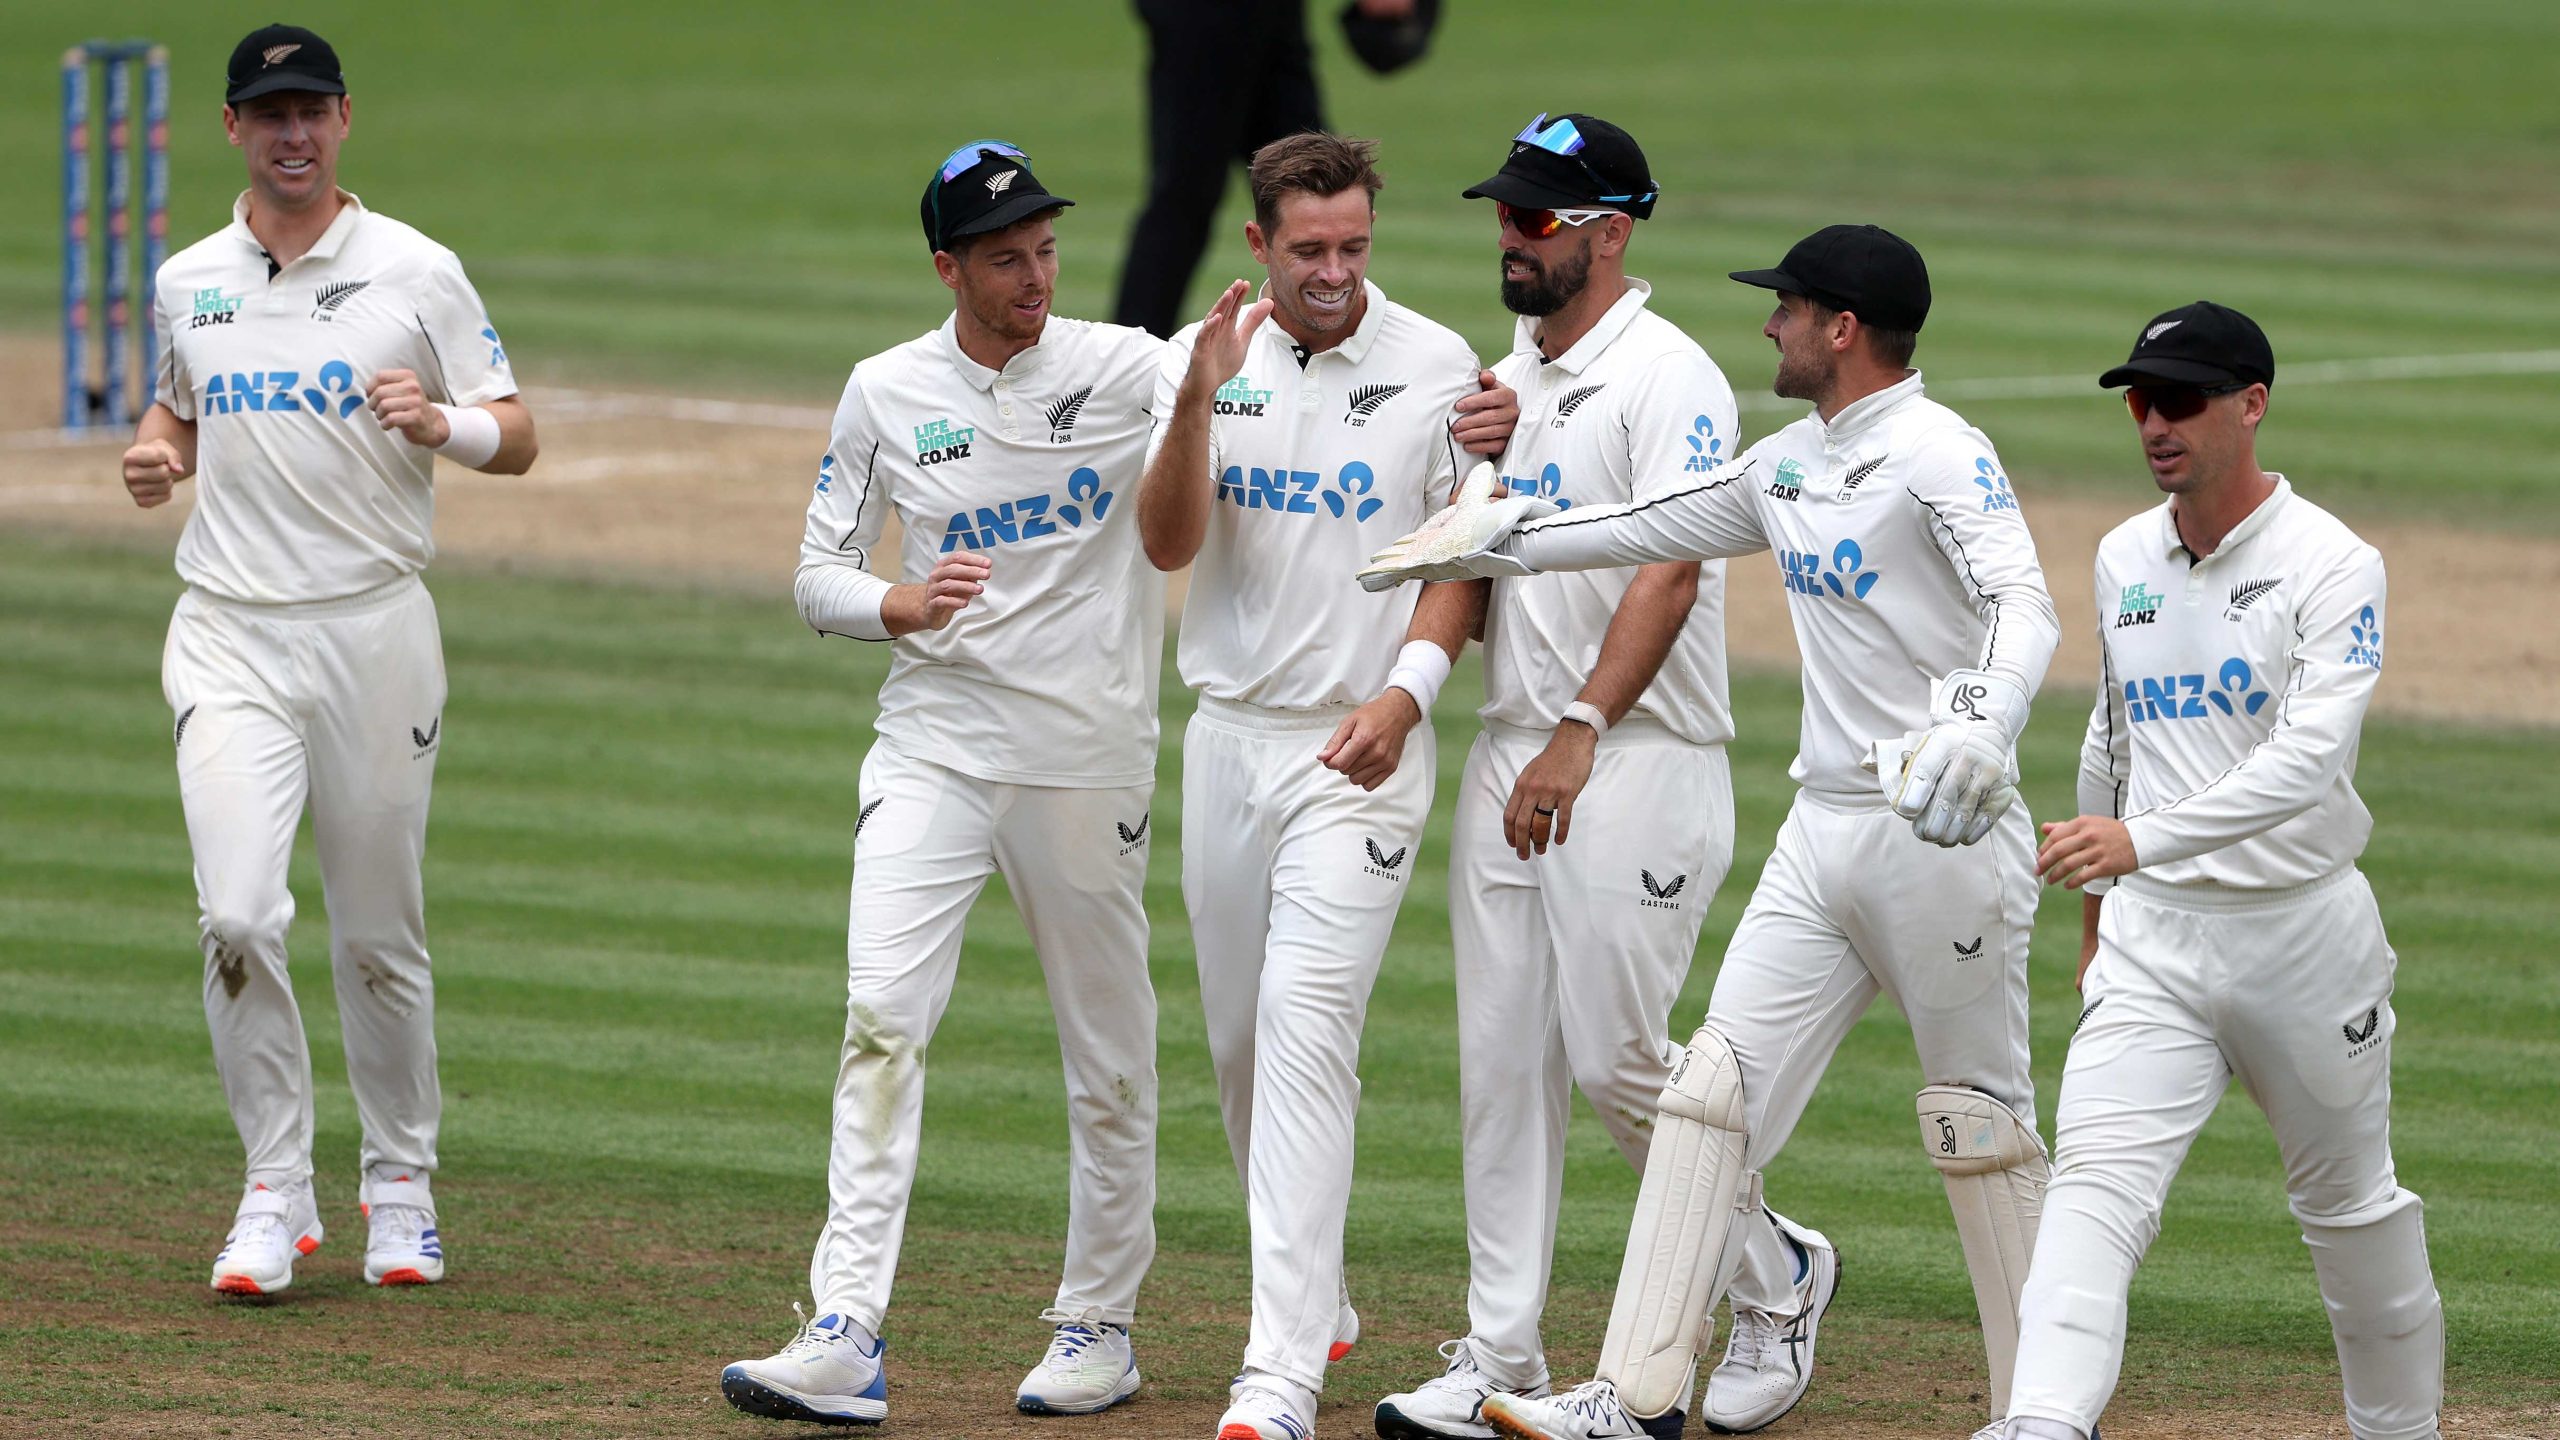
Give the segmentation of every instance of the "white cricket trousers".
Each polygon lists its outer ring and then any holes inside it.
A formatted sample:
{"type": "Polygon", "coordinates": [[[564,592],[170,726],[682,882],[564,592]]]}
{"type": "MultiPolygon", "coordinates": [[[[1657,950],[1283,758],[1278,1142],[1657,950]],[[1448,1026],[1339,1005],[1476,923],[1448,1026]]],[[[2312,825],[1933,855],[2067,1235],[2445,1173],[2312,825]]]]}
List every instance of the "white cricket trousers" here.
{"type": "MultiPolygon", "coordinates": [[[[1724,956],[1706,1018],[1732,1045],[1740,1065],[1748,1127],[1745,1164],[1753,1173],[1765,1169],[1792,1133],[1833,1053],[1880,992],[1906,1015],[1920,1062],[1922,1083],[1970,1086],[2009,1107],[2033,1131],[2036,1111],[2029,1065],[2027,967],[2039,882],[2033,866],[2033,824],[2023,804],[2013,804],[1983,841],[1947,849],[1923,841],[1876,796],[1801,790],[1724,956]]],[[[1741,1269],[1730,1287],[1735,1303],[1783,1314],[1792,1312],[1793,1257],[1757,1203],[1741,1216],[1741,1269]]]]}
{"type": "Polygon", "coordinates": [[[2026,1286],[2011,1415],[2059,1422],[2085,1435],[2095,1426],[2120,1376],[2130,1278],[2157,1232],[2170,1180],[2235,1075],[2268,1117],[2282,1154],[2290,1209],[2310,1250],[2339,1355],[2349,1429],[2360,1440],[2416,1440],[2437,1435],[2442,1389],[2443,1317],[2426,1252],[2419,1197],[2398,1186],[2388,1140],[2394,959],[2368,882],[2352,866],[2320,881],[2272,893],[2159,883],[2137,873],[2117,883],[2100,909],[2099,949],[2083,980],[2085,1008],[2065,1064],[2057,1121],[2057,1161],[2026,1286]]]}
{"type": "Polygon", "coordinates": [[[821,1313],[842,1313],[877,1334],[888,1308],[917,1163],[927,1047],[952,995],[968,912],[991,874],[1004,875],[1043,969],[1059,1036],[1069,1106],[1069,1215],[1057,1309],[1094,1321],[1127,1325],[1155,1247],[1156,1007],[1147,962],[1149,929],[1144,906],[1152,785],[1089,790],[980,780],[903,753],[884,738],[873,745],[861,766],[849,924],[847,1021],[834,1095],[828,1217],[811,1263],[811,1290],[821,1313]]]}
{"type": "Polygon", "coordinates": [[[1644,716],[1630,716],[1599,739],[1589,779],[1572,807],[1569,839],[1524,862],[1503,837],[1503,815],[1521,771],[1543,751],[1551,734],[1490,721],[1468,754],[1451,840],[1449,903],[1455,953],[1471,1333],[1479,1366],[1505,1386],[1528,1389],[1549,1379],[1539,1329],[1551,1272],[1572,1091],[1577,1085],[1626,1159],[1641,1175],[1659,1095],[1683,1047],[1668,1036],[1669,1015],[1691,966],[1701,923],[1732,862],[1735,816],[1725,747],[1690,743],[1644,716]]]}
{"type": "Polygon", "coordinates": [[[1437,747],[1427,718],[1409,733],[1397,771],[1375,791],[1362,791],[1316,758],[1351,707],[1283,713],[1203,696],[1186,731],[1183,786],[1183,890],[1192,925],[1208,1037],[1226,1130],[1247,1198],[1252,1252],[1252,1317],[1243,1366],[1321,1391],[1340,1307],[1343,1232],[1353,1172],[1359,1046],[1367,1002],[1415,861],[1434,786],[1437,747]]]}
{"type": "Polygon", "coordinates": [[[192,588],[177,601],[163,654],[164,694],[173,711],[176,761],[199,898],[204,1000],[217,1068],[246,1156],[247,1181],[278,1187],[310,1176],[315,1108],[308,1045],[287,972],[287,934],[295,909],[287,878],[296,831],[308,803],[330,930],[332,972],[348,1073],[362,1128],[361,1161],[433,1171],[440,1111],[421,867],[446,684],[436,612],[425,586],[413,575],[344,599],[284,605],[247,605],[192,588]]]}

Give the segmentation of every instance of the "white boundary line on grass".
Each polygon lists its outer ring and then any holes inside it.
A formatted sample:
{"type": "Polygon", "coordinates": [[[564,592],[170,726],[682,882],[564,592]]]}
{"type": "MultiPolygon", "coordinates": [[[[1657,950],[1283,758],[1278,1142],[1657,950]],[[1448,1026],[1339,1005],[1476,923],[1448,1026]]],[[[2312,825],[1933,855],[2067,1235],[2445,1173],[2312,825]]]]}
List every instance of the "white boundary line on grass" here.
{"type": "MultiPolygon", "coordinates": [[[[539,418],[578,421],[631,417],[760,429],[824,431],[832,422],[832,409],[762,402],[543,387],[527,392],[539,418]]],[[[2393,380],[2479,377],[2560,373],[2560,348],[2527,351],[2403,356],[2306,362],[2282,368],[2283,388],[2393,380]]],[[[2091,375],[1955,379],[1930,386],[1929,394],[1943,400],[2019,400],[2102,396],[2091,375]]],[[[78,430],[44,429],[0,432],[0,452],[123,445],[122,435],[78,430]]],[[[1740,397],[1740,409],[1756,412],[1799,409],[1803,403],[1762,393],[1740,397]]]]}

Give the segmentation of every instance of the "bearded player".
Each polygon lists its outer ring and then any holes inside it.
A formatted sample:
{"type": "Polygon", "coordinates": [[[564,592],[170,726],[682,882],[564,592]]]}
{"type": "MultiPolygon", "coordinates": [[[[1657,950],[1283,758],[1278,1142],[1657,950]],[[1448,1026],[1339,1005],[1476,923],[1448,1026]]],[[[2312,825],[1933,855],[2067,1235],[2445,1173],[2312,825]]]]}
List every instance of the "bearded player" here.
{"type": "Polygon", "coordinates": [[[537,455],[534,429],[488,315],[453,253],[337,187],[338,155],[351,130],[352,104],[335,50],[310,30],[276,24],[244,37],[229,59],[223,124],[249,175],[230,226],[170,258],[156,277],[158,384],[122,470],[137,505],[158,506],[191,474],[198,492],[175,558],[188,589],[173,612],[163,671],[201,913],[204,1001],[226,1099],[247,1152],[246,1187],[211,1275],[214,1290],[241,1296],[278,1293],[325,1236],[312,1184],[313,1089],[307,1043],[287,972],[288,868],[299,819],[309,809],[330,924],[331,960],[347,1066],[362,1129],[358,1198],[369,1220],[364,1277],[372,1285],[434,1284],[446,1269],[431,1191],[441,1111],[421,867],[446,686],[435,607],[419,577],[431,557],[434,457],[495,473],[524,473],[537,455]]]}
{"type": "Polygon", "coordinates": [[[1781,297],[1763,331],[1780,349],[1775,391],[1815,408],[1688,489],[1630,506],[1578,507],[1525,526],[1526,496],[1454,513],[1386,553],[1364,583],[1473,574],[1517,575],[1775,551],[1805,665],[1797,798],[1720,969],[1707,1016],[1662,1091],[1646,1172],[1596,1380],[1554,1397],[1492,1394],[1481,1413],[1500,1433],[1569,1439],[1678,1435],[1685,1420],[1704,1323],[1749,1246],[1767,1242],[1759,1175],[1790,1134],[1833,1051],[1879,992],[1904,1010],[1921,1060],[1920,1138],[1946,1184],[1985,1330],[1993,1418],[2005,1414],[2017,1310],[2047,1168],[2028,1071],[2026,965],[2035,902],[2028,817],[2015,802],[2013,749],[2059,632],[2017,499],[1985,435],[1930,399],[1908,361],[1930,304],[1926,270],[1916,249],[1880,227],[1840,225],[1800,241],[1777,268],[1733,275],[1781,297]]]}

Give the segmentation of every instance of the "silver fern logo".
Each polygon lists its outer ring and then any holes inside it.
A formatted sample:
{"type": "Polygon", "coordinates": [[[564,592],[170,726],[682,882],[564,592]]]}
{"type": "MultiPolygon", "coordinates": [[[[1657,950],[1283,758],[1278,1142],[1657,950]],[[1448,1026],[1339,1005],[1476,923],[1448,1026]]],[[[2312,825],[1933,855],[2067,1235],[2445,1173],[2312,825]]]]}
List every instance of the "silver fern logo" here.
{"type": "Polygon", "coordinates": [[[1009,169],[989,178],[984,184],[990,196],[1000,194],[1007,190],[1022,172],[1019,170],[1009,169]]]}
{"type": "Polygon", "coordinates": [[[358,292],[369,286],[369,279],[334,283],[322,286],[316,292],[312,318],[324,322],[332,321],[341,307],[358,292]]]}
{"type": "Polygon", "coordinates": [[[871,801],[859,809],[857,817],[856,834],[857,838],[861,835],[869,820],[885,801],[885,797],[871,801]]]}
{"type": "Polygon", "coordinates": [[[1883,465],[1888,457],[1880,456],[1858,466],[1849,472],[1840,486],[1839,494],[1846,496],[1853,493],[1883,465]]]}
{"type": "Polygon", "coordinates": [[[1058,399],[1047,406],[1044,412],[1049,425],[1053,444],[1067,443],[1082,412],[1093,392],[1094,386],[1088,385],[1058,399]]]}
{"type": "Polygon", "coordinates": [[[1587,401],[1605,387],[1605,383],[1579,387],[1565,393],[1558,402],[1552,427],[1559,428],[1587,401]]]}
{"type": "Polygon", "coordinates": [[[1409,388],[1407,384],[1376,384],[1357,387],[1349,393],[1345,422],[1355,428],[1363,427],[1386,403],[1409,388]]]}
{"type": "Polygon", "coordinates": [[[2234,587],[2229,594],[2225,612],[2226,618],[2236,620],[2254,603],[2280,584],[2280,578],[2265,578],[2247,582],[2234,587]]]}

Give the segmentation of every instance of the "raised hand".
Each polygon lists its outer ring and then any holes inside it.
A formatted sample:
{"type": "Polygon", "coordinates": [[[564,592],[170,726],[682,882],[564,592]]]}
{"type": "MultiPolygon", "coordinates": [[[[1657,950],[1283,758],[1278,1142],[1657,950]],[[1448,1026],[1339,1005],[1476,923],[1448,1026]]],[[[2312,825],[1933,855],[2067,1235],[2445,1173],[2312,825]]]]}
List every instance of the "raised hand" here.
{"type": "Polygon", "coordinates": [[[367,387],[367,402],[382,429],[401,433],[411,444],[431,449],[444,444],[450,435],[450,424],[426,395],[416,373],[402,368],[378,372],[367,387]]]}
{"type": "Polygon", "coordinates": [[[1236,280],[1211,307],[1196,334],[1184,387],[1203,401],[1214,395],[1216,389],[1241,370],[1251,337],[1274,307],[1271,300],[1250,301],[1251,287],[1245,280],[1236,280]]]}

